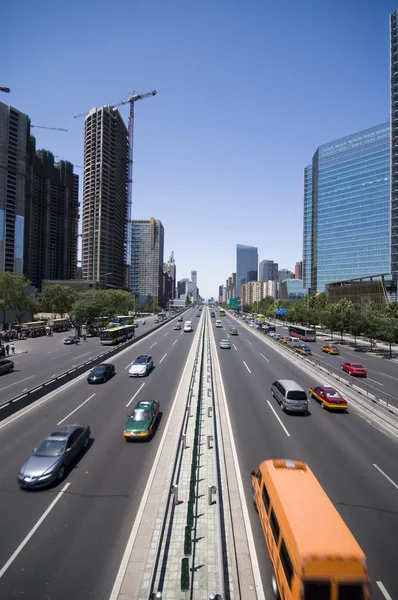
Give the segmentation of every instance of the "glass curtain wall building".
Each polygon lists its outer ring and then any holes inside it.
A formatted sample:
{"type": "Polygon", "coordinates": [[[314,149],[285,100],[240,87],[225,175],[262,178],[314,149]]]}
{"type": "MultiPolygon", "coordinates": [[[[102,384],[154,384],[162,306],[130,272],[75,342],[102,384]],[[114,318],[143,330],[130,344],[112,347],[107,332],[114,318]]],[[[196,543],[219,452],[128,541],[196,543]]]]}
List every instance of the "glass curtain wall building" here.
{"type": "MultiPolygon", "coordinates": [[[[241,285],[245,284],[248,280],[248,273],[252,271],[258,272],[258,248],[241,244],[237,244],[236,265],[236,293],[237,297],[241,297],[241,285]]],[[[254,276],[251,272],[249,276],[250,277],[254,276]]]]}
{"type": "Polygon", "coordinates": [[[397,23],[398,11],[395,11],[390,17],[390,75],[391,91],[390,95],[391,119],[391,268],[395,285],[398,277],[398,25],[397,23]]]}
{"type": "Polygon", "coordinates": [[[312,191],[309,186],[310,168],[306,169],[307,186],[304,201],[304,279],[306,288],[309,269],[311,274],[310,292],[322,292],[329,283],[385,273],[390,273],[391,228],[390,209],[390,127],[387,122],[318,147],[312,162],[312,191]],[[308,248],[309,224],[308,214],[309,206],[311,211],[311,257],[309,266],[308,248]]]}
{"type": "Polygon", "coordinates": [[[308,165],[304,170],[304,204],[303,227],[303,259],[302,274],[304,287],[308,289],[311,287],[311,256],[312,234],[312,165],[308,165]]]}

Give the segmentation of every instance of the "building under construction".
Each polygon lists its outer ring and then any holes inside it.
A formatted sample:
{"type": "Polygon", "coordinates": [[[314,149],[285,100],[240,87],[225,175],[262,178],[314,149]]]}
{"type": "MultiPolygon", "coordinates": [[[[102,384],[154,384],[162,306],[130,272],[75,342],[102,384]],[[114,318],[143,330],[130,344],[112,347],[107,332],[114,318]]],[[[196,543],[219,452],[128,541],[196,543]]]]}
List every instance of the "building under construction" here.
{"type": "Polygon", "coordinates": [[[105,283],[106,287],[122,289],[126,287],[126,254],[128,211],[128,181],[129,147],[128,131],[118,110],[110,106],[91,109],[85,120],[82,238],[82,280],[93,280],[105,283]]]}

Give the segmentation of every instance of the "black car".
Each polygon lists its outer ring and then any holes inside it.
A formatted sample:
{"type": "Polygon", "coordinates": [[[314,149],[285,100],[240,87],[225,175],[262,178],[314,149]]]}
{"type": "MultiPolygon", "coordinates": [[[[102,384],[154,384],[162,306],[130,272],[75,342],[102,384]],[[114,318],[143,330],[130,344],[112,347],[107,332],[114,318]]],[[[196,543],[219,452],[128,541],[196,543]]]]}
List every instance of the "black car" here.
{"type": "Polygon", "coordinates": [[[104,363],[96,366],[89,374],[87,378],[88,383],[92,384],[93,383],[104,383],[114,376],[116,373],[114,365],[109,363],[104,363]]]}

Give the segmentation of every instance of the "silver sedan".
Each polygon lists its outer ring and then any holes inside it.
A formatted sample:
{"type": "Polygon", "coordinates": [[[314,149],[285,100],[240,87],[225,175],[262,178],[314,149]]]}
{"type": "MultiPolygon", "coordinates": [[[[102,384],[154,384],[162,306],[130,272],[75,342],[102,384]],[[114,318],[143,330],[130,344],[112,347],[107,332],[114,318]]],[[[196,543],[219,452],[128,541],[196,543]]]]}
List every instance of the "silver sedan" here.
{"type": "Polygon", "coordinates": [[[66,469],[78,455],[81,452],[88,446],[90,437],[90,429],[89,425],[82,425],[72,424],[59,426],[42,442],[38,448],[35,448],[32,455],[19,471],[18,478],[18,483],[21,488],[36,488],[48,486],[55,482],[63,479],[66,469]]]}

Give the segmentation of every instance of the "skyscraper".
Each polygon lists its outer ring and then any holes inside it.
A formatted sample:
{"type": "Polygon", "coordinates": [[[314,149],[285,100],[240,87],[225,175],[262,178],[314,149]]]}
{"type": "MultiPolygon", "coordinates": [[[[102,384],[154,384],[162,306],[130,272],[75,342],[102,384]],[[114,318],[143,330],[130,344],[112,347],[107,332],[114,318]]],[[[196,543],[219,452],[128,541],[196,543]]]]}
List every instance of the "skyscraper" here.
{"type": "Polygon", "coordinates": [[[126,252],[128,208],[128,134],[127,129],[118,110],[109,106],[91,109],[85,121],[83,204],[82,239],[82,267],[83,279],[103,281],[107,287],[124,288],[126,280],[126,252]]]}
{"type": "MultiPolygon", "coordinates": [[[[390,128],[387,122],[320,146],[315,153],[312,161],[311,226],[311,292],[323,292],[326,284],[339,281],[390,273],[391,230],[390,219],[390,128]]],[[[305,244],[308,234],[308,221],[304,218],[304,276],[307,284],[308,268],[308,255],[305,244]]],[[[309,193],[308,188],[303,202],[309,204],[309,193]]]]}
{"type": "Polygon", "coordinates": [[[295,269],[295,279],[302,279],[302,273],[303,269],[302,268],[303,264],[302,261],[298,261],[300,262],[296,262],[295,269]]]}
{"type": "Polygon", "coordinates": [[[152,217],[148,220],[132,220],[132,245],[131,268],[131,292],[149,296],[156,298],[160,301],[162,294],[163,268],[164,242],[164,229],[161,222],[152,217]]]}
{"type": "Polygon", "coordinates": [[[24,232],[25,222],[27,151],[30,128],[28,116],[10,106],[0,103],[0,273],[9,272],[19,275],[23,275],[24,249],[24,232]]]}
{"type": "Polygon", "coordinates": [[[253,271],[258,272],[258,248],[241,244],[237,244],[236,251],[236,296],[241,297],[241,285],[247,282],[247,279],[249,271],[253,271]]]}
{"type": "Polygon", "coordinates": [[[191,273],[191,281],[193,282],[195,290],[194,295],[195,300],[197,300],[197,272],[196,270],[192,270],[191,273]]]}
{"type": "Polygon", "coordinates": [[[171,299],[175,299],[176,297],[176,265],[174,257],[174,251],[172,251],[168,263],[165,263],[163,268],[166,273],[171,277],[173,283],[172,284],[172,292],[171,299]]]}
{"type": "Polygon", "coordinates": [[[309,289],[311,285],[311,259],[312,237],[312,163],[304,169],[304,194],[303,229],[303,265],[302,270],[303,280],[303,284],[305,288],[309,289]]]}
{"type": "Polygon", "coordinates": [[[390,17],[390,105],[391,113],[390,117],[391,139],[391,270],[396,287],[398,276],[398,25],[397,21],[398,15],[398,11],[395,11],[390,17]]]}
{"type": "Polygon", "coordinates": [[[29,186],[25,217],[24,270],[25,275],[30,279],[35,287],[40,288],[42,280],[69,280],[77,278],[78,209],[79,209],[78,194],[79,176],[74,174],[72,164],[64,161],[54,164],[54,157],[50,152],[42,150],[36,153],[34,137],[29,144],[29,168],[30,172],[27,178],[29,186]]]}
{"type": "Polygon", "coordinates": [[[259,265],[259,281],[263,282],[272,281],[278,281],[278,273],[279,265],[272,260],[262,260],[259,265]]]}

